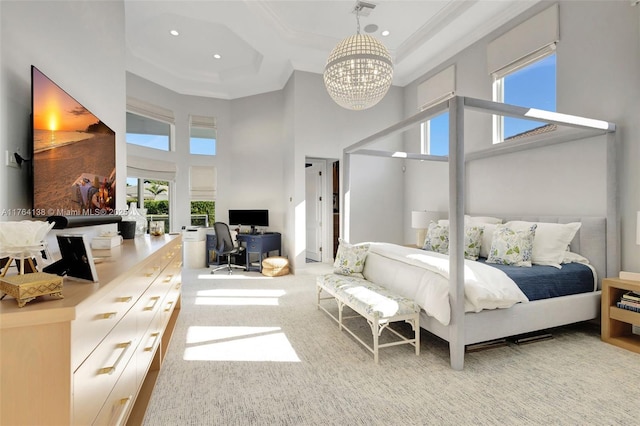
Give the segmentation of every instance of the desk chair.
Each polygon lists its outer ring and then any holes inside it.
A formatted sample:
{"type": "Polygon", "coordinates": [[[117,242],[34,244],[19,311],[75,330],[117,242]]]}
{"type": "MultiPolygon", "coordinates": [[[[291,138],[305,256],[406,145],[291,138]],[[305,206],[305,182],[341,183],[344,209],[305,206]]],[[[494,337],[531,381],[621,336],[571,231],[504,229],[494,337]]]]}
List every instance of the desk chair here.
{"type": "Polygon", "coordinates": [[[226,269],[231,275],[233,268],[245,269],[245,266],[235,265],[231,263],[231,259],[232,255],[240,255],[245,251],[244,247],[239,246],[235,246],[228,225],[222,222],[214,222],[214,229],[216,237],[216,246],[214,250],[218,257],[227,255],[227,264],[218,267],[212,270],[211,274],[219,270],[226,269]]]}

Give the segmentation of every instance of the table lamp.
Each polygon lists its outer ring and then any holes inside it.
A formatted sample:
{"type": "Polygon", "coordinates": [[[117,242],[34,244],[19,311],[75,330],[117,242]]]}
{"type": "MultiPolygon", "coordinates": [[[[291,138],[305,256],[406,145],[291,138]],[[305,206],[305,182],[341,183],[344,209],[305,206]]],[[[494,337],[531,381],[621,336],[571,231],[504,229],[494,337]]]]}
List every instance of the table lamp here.
{"type": "Polygon", "coordinates": [[[412,228],[417,230],[416,240],[416,244],[420,249],[424,244],[427,230],[431,221],[438,221],[438,212],[422,211],[412,211],[412,219],[411,224],[412,228]]]}

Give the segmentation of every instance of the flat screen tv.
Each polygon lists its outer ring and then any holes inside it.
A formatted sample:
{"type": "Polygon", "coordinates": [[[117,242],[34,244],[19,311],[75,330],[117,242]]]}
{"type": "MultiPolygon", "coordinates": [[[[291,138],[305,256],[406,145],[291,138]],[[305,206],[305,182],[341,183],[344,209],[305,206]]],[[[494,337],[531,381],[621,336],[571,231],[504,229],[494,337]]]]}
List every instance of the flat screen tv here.
{"type": "Polygon", "coordinates": [[[255,227],[269,227],[269,215],[268,210],[229,210],[229,225],[243,225],[251,227],[251,232],[255,234],[255,227]]]}
{"type": "Polygon", "coordinates": [[[32,120],[33,217],[105,215],[113,213],[115,206],[115,164],[116,143],[115,132],[33,65],[31,69],[32,95],[32,120]]]}

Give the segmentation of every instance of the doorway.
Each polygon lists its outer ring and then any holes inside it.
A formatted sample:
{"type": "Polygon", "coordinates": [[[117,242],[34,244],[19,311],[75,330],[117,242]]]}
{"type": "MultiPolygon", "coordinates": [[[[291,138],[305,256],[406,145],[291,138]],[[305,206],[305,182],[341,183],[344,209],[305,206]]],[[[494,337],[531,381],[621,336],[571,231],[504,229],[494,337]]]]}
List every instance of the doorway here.
{"type": "Polygon", "coordinates": [[[323,173],[326,162],[323,160],[308,160],[305,164],[305,189],[306,221],[306,262],[322,262],[322,249],[323,223],[322,219],[323,205],[323,198],[322,194],[324,185],[324,178],[323,173]]]}
{"type": "Polygon", "coordinates": [[[306,263],[319,262],[333,262],[338,246],[338,240],[340,233],[340,205],[339,182],[339,161],[332,159],[307,158],[305,164],[305,191],[306,239],[306,263]]]}

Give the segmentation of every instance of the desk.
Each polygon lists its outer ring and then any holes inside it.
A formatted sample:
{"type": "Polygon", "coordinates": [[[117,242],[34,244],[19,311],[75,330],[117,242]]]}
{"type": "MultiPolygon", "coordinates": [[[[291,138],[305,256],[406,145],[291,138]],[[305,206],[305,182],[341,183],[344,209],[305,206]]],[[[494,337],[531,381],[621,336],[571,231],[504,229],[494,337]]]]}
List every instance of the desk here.
{"type": "Polygon", "coordinates": [[[279,256],[281,253],[281,233],[266,233],[264,234],[237,234],[237,240],[245,247],[246,257],[246,266],[248,271],[253,270],[262,271],[262,264],[263,254],[268,256],[271,251],[277,251],[279,256]],[[250,253],[255,253],[259,255],[259,268],[252,268],[250,262],[250,253]]]}

